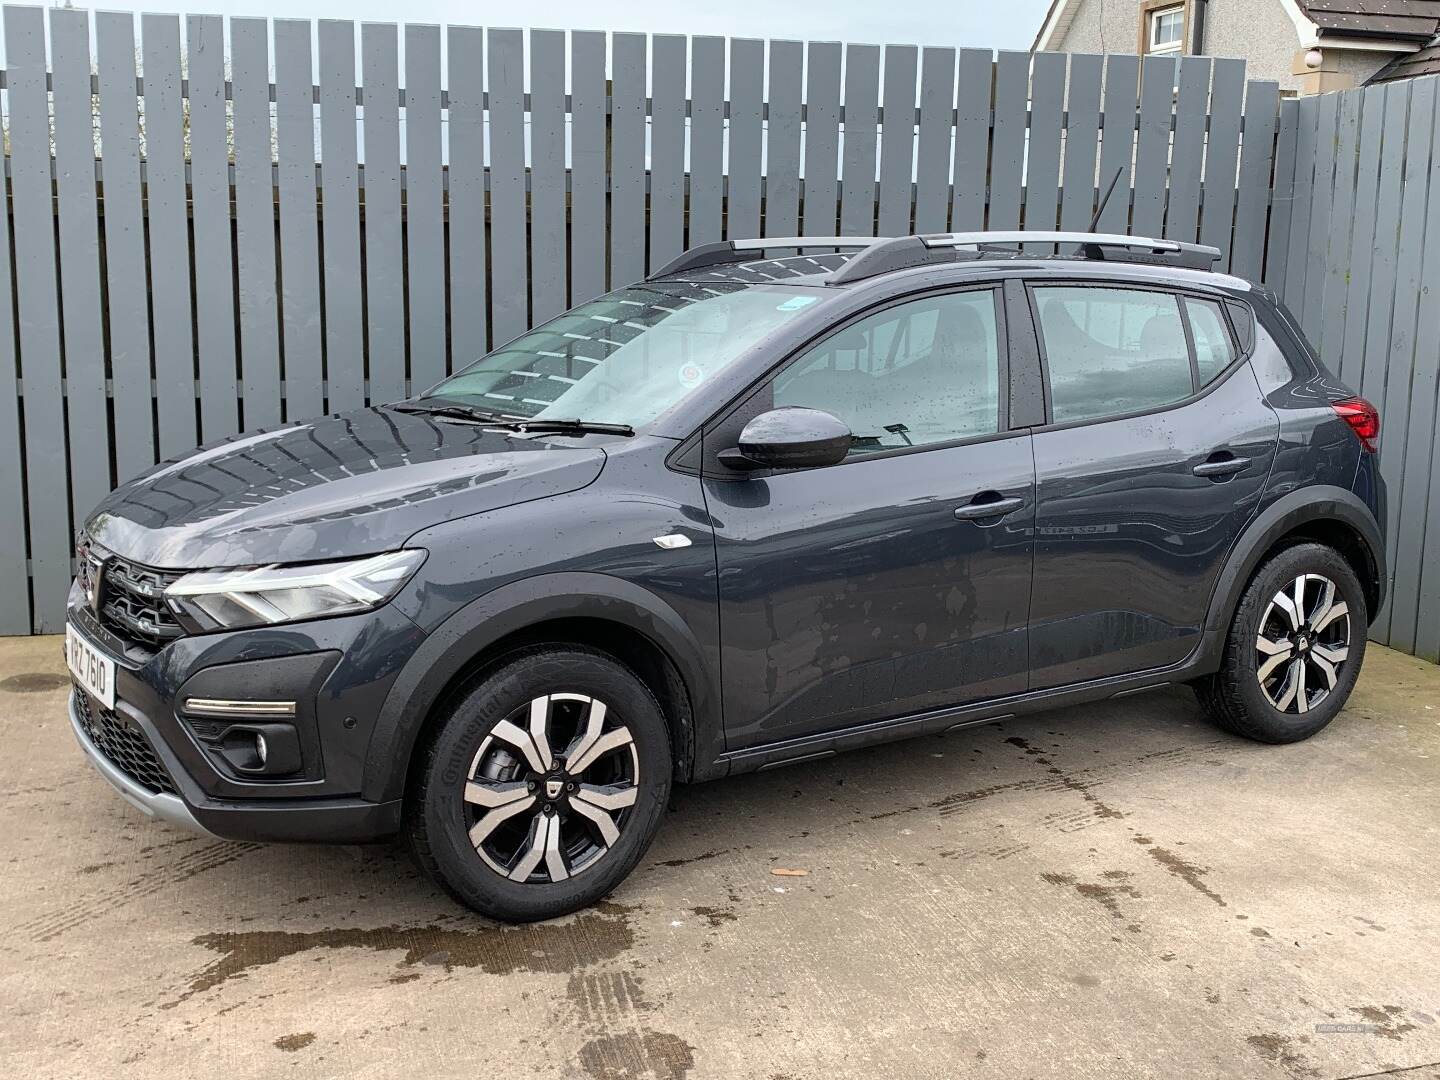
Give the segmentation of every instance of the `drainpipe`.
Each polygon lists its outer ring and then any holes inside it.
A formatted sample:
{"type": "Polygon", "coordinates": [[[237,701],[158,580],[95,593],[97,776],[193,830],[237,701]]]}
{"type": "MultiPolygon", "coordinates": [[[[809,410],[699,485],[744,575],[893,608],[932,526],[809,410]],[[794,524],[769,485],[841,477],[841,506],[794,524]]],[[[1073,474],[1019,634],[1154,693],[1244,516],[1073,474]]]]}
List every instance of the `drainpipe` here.
{"type": "Polygon", "coordinates": [[[1191,55],[1205,55],[1205,34],[1208,0],[1193,0],[1193,9],[1191,55]]]}

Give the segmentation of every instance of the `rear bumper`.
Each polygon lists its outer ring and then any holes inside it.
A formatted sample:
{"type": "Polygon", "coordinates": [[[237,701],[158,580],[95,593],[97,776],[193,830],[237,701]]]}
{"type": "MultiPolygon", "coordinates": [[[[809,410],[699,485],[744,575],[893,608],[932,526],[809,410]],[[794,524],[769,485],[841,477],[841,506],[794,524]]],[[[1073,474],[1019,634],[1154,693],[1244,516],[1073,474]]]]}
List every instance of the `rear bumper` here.
{"type": "MultiPolygon", "coordinates": [[[[383,840],[399,832],[402,801],[376,803],[358,799],[218,800],[207,798],[190,801],[185,797],[152,790],[134,780],[112,762],[87,735],[78,713],[75,689],[67,704],[73,732],[88,761],[122,798],[147,815],[184,829],[225,839],[248,841],[361,843],[383,840]]],[[[168,771],[175,777],[173,758],[162,753],[168,771]]],[[[194,785],[187,778],[180,783],[183,789],[194,785]]],[[[154,732],[146,731],[153,744],[154,732]]]]}

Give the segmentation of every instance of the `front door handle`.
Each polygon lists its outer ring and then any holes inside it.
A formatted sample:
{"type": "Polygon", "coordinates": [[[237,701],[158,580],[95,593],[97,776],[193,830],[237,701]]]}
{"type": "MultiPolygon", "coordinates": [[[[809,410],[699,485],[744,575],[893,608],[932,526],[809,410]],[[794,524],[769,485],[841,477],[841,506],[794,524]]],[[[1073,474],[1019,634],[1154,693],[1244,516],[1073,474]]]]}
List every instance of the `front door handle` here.
{"type": "Polygon", "coordinates": [[[1193,468],[1192,473],[1198,477],[1214,479],[1228,477],[1245,469],[1250,463],[1250,458],[1235,457],[1227,451],[1221,451],[1211,455],[1209,459],[1193,468]]]}
{"type": "Polygon", "coordinates": [[[1025,503],[1023,498],[1016,497],[1004,498],[994,491],[977,494],[969,503],[954,510],[954,517],[959,520],[981,520],[1003,516],[1021,508],[1025,503]]]}

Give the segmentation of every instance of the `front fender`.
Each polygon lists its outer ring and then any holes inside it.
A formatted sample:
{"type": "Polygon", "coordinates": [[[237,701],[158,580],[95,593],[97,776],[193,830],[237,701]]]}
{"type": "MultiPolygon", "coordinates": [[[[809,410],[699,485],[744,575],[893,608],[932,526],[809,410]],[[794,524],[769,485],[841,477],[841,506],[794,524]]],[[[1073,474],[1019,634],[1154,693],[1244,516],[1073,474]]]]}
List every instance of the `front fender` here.
{"type": "Polygon", "coordinates": [[[560,571],[506,584],[468,603],[435,629],[416,650],[393,683],[382,706],[366,753],[362,796],[376,802],[403,796],[411,755],[433,707],[450,684],[474,658],[509,635],[554,618],[593,618],[621,624],[645,636],[666,654],[680,674],[690,701],[693,729],[689,743],[694,762],[710,763],[723,753],[719,698],[699,643],[678,613],[660,597],[636,584],[606,574],[560,571]]]}

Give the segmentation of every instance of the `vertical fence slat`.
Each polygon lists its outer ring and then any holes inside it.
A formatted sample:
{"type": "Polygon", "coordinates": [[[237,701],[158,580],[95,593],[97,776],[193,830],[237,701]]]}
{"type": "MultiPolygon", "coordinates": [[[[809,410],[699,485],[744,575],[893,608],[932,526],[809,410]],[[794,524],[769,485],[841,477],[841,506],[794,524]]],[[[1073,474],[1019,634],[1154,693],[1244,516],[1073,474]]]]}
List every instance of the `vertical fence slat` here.
{"type": "MultiPolygon", "coordinates": [[[[1057,53],[1036,53],[1033,60],[1032,79],[1032,112],[1025,194],[1025,228],[1029,230],[1052,230],[1057,227],[1060,201],[1060,169],[1062,125],[1066,71],[1066,57],[1057,53]]],[[[1054,251],[1053,245],[1043,250],[1054,251]]]]}
{"type": "Polygon", "coordinates": [[[689,174],[688,245],[695,246],[716,241],[721,238],[723,185],[725,66],[725,42],[722,37],[694,37],[692,41],[690,156],[689,174]]]}
{"type": "Polygon", "coordinates": [[[499,347],[525,331],[528,326],[528,285],[526,235],[526,191],[524,129],[524,48],[521,30],[507,28],[487,30],[489,108],[491,276],[493,346],[499,347]]]}
{"type": "Polygon", "coordinates": [[[280,366],[276,281],[275,222],[271,157],[272,134],[269,83],[268,23],[265,19],[239,18],[231,19],[236,221],[243,428],[271,427],[281,421],[280,366]]]}
{"type": "Polygon", "coordinates": [[[1307,230],[1309,241],[1306,259],[1304,303],[1295,313],[1309,339],[1313,341],[1319,337],[1322,306],[1325,264],[1329,237],[1335,223],[1330,216],[1334,195],[1335,145],[1338,115],[1336,93],[1321,96],[1317,117],[1315,141],[1316,161],[1311,191],[1310,221],[1307,230]]]}
{"type": "Polygon", "coordinates": [[[919,115],[916,159],[915,230],[921,233],[944,232],[947,226],[949,211],[949,182],[952,120],[954,108],[956,53],[952,48],[925,48],[922,54],[919,115]]]}
{"type": "MultiPolygon", "coordinates": [[[[88,15],[81,10],[52,8],[49,12],[53,69],[54,143],[63,328],[71,496],[74,520],[78,525],[110,488],[111,457],[102,316],[91,71],[88,15]]],[[[11,345],[10,323],[0,320],[6,345],[11,345]]],[[[8,245],[0,245],[0,255],[9,260],[8,245]]],[[[19,553],[23,560],[23,517],[19,553]]],[[[8,516],[13,509],[3,506],[0,516],[8,516]]],[[[8,431],[0,444],[9,449],[8,431]]],[[[188,404],[193,417],[193,391],[188,404]]],[[[10,279],[8,260],[4,280],[10,279]]]]}
{"type": "Polygon", "coordinates": [[[978,230],[984,228],[988,178],[988,154],[994,58],[988,49],[961,49],[958,64],[954,160],[952,171],[951,229],[958,232],[978,230]]]}
{"type": "Polygon", "coordinates": [[[1299,103],[1294,99],[1286,99],[1281,102],[1278,133],[1276,145],[1276,158],[1269,224],[1266,247],[1264,282],[1282,296],[1285,292],[1296,167],[1296,156],[1299,121],[1299,103]]]}
{"type": "Polygon", "coordinates": [[[839,129],[841,74],[841,46],[833,42],[812,42],[808,46],[804,148],[804,195],[803,233],[811,235],[834,235],[837,228],[839,129]]]}
{"type": "Polygon", "coordinates": [[[1139,62],[1137,57],[1111,55],[1106,58],[1103,106],[1103,127],[1098,184],[1099,197],[1103,198],[1107,191],[1111,193],[1099,218],[1098,229],[1103,232],[1127,232],[1129,222],[1135,115],[1137,104],[1139,62]]]}
{"type": "MultiPolygon", "coordinates": [[[[18,375],[11,265],[12,251],[9,214],[0,212],[0,385],[8,391],[0,394],[0,634],[31,634],[35,629],[30,606],[31,599],[27,565],[25,480],[21,441],[20,404],[18,396],[12,391],[18,375]]],[[[7,178],[0,169],[0,207],[9,197],[7,178]]],[[[89,65],[85,69],[88,102],[89,65]]]]}
{"type": "MultiPolygon", "coordinates": [[[[1389,644],[1440,661],[1440,603],[1433,602],[1440,587],[1440,493],[1437,429],[1440,425],[1440,404],[1437,400],[1437,386],[1440,382],[1440,351],[1434,344],[1440,336],[1440,216],[1440,107],[1436,107],[1440,82],[1431,79],[1424,95],[1417,87],[1413,131],[1430,142],[1431,156],[1422,175],[1417,157],[1415,172],[1407,182],[1418,187],[1428,179],[1427,200],[1421,215],[1405,217],[1412,230],[1421,230],[1422,259],[1416,295],[1419,301],[1413,344],[1413,368],[1409,391],[1409,422],[1403,449],[1403,478],[1400,486],[1389,488],[1389,500],[1398,507],[1398,524],[1390,531],[1396,542],[1391,572],[1389,644]],[[1423,561],[1427,539],[1433,548],[1430,561],[1423,561]],[[1431,606],[1421,606],[1428,587],[1431,606]]],[[[1381,446],[1393,447],[1388,418],[1381,416],[1386,427],[1381,446]]],[[[1363,97],[1363,93],[1346,94],[1348,104],[1363,97]]]]}
{"type": "Polygon", "coordinates": [[[364,254],[369,403],[380,403],[405,397],[403,258],[401,226],[398,92],[398,36],[394,24],[364,23],[361,32],[362,85],[365,89],[362,132],[364,144],[364,254]]]}
{"type": "Polygon", "coordinates": [[[652,74],[650,144],[650,244],[648,268],[658,268],[679,255],[684,250],[684,165],[686,136],[685,123],[687,39],[679,35],[655,35],[652,45],[652,74]]]}
{"type": "Polygon", "coordinates": [[[441,88],[441,35],[437,26],[413,25],[405,27],[405,168],[405,247],[408,306],[406,317],[412,394],[425,390],[446,375],[444,255],[441,88]]]}
{"type": "Polygon", "coordinates": [[[725,236],[729,238],[750,238],[760,236],[761,167],[762,163],[762,108],[765,62],[764,42],[750,39],[736,39],[731,42],[730,116],[728,140],[726,219],[725,236]]]}
{"type": "MultiPolygon", "coordinates": [[[[606,59],[606,38],[603,32],[575,32],[571,34],[572,80],[572,134],[570,303],[579,303],[604,293],[606,286],[606,116],[607,112],[606,59]]],[[[452,60],[451,161],[452,238],[454,227],[454,65],[452,60]]],[[[455,53],[452,38],[451,57],[455,53]]]]}
{"type": "Polygon", "coordinates": [[[1299,102],[1297,117],[1296,162],[1291,193],[1284,301],[1293,313],[1302,310],[1307,276],[1308,233],[1315,166],[1318,102],[1315,97],[1307,97],[1299,102]]]}
{"type": "Polygon", "coordinates": [[[329,409],[336,412],[357,408],[365,404],[364,369],[364,338],[358,186],[357,113],[354,23],[348,21],[321,20],[318,33],[321,99],[321,147],[323,188],[323,237],[325,320],[325,348],[329,409]]]}
{"type": "MultiPolygon", "coordinates": [[[[107,301],[117,483],[128,480],[155,462],[146,266],[139,157],[138,116],[133,19],[128,13],[98,12],[95,21],[103,158],[105,260],[107,273],[107,301]]],[[[29,246],[22,242],[17,209],[16,252],[29,246]]],[[[18,143],[12,133],[12,159],[18,143]]],[[[26,275],[17,273],[18,282],[24,282],[26,275]]]]}
{"type": "Polygon", "coordinates": [[[798,228],[799,173],[801,137],[801,84],[804,51],[802,43],[794,41],[771,41],[770,46],[768,80],[768,114],[764,187],[763,234],[767,236],[793,236],[798,228]]]}
{"type": "Polygon", "coordinates": [[[1175,127],[1170,173],[1170,183],[1164,233],[1164,238],[1191,243],[1197,241],[1206,122],[1212,62],[1208,57],[1185,57],[1181,59],[1175,113],[1175,127]]]}
{"type": "Polygon", "coordinates": [[[1083,231],[1089,228],[1095,210],[1097,153],[1100,127],[1100,110],[1103,58],[1095,55],[1078,54],[1070,57],[1064,153],[1064,186],[1061,210],[1061,228],[1066,231],[1083,231]]]}
{"type": "Polygon", "coordinates": [[[182,97],[179,23],[178,16],[145,14],[142,21],[146,154],[146,211],[149,241],[150,296],[153,339],[159,457],[166,458],[188,451],[197,442],[194,355],[191,318],[191,261],[185,164],[185,123],[182,97]]]}
{"type": "Polygon", "coordinates": [[[1428,420],[1422,400],[1413,394],[1412,380],[1423,360],[1420,353],[1437,351],[1435,338],[1423,343],[1416,337],[1421,292],[1427,196],[1433,197],[1428,190],[1437,79],[1418,79],[1412,85],[1403,162],[1403,184],[1401,188],[1391,330],[1383,361],[1386,367],[1383,401],[1378,403],[1384,422],[1385,438],[1381,441],[1379,467],[1387,486],[1386,564],[1391,574],[1391,586],[1378,616],[1372,622],[1372,637],[1393,644],[1395,631],[1392,621],[1396,597],[1401,589],[1413,591],[1418,582],[1403,582],[1396,574],[1404,481],[1410,466],[1405,457],[1411,422],[1428,420]]]}
{"type": "Polygon", "coordinates": [[[1149,56],[1143,61],[1139,121],[1136,155],[1134,191],[1131,228],[1135,235],[1158,236],[1163,230],[1166,203],[1173,97],[1177,76],[1175,58],[1162,56],[1149,56]]]}
{"type": "Polygon", "coordinates": [[[1243,60],[1216,59],[1213,70],[1210,130],[1207,148],[1201,230],[1201,242],[1221,249],[1222,257],[1216,265],[1217,270],[1229,270],[1232,242],[1233,218],[1246,65],[1243,60]]]}
{"type": "Polygon", "coordinates": [[[565,131],[566,41],[563,31],[531,30],[531,203],[532,323],[539,324],[561,313],[566,307],[566,182],[565,131]]]}
{"type": "MultiPolygon", "coordinates": [[[[1378,201],[1379,167],[1386,99],[1383,86],[1360,91],[1362,102],[1351,246],[1347,266],[1347,286],[1344,300],[1346,312],[1343,337],[1338,341],[1323,342],[1321,354],[1330,368],[1344,382],[1354,387],[1359,386],[1364,362],[1365,317],[1378,201]]],[[[1292,259],[1290,273],[1295,273],[1296,260],[1292,259]]],[[[1297,152],[1297,158],[1305,151],[1303,145],[1297,152]]],[[[1298,245],[1292,236],[1292,250],[1298,245]]]]}
{"type": "Polygon", "coordinates": [[[1400,224],[1401,182],[1405,165],[1406,125],[1411,81],[1385,83],[1378,87],[1384,91],[1384,121],[1371,269],[1363,363],[1357,389],[1372,401],[1383,402],[1391,322],[1397,271],[1397,238],[1400,224]]]}
{"type": "Polygon", "coordinates": [[[849,45],[846,50],[843,150],[841,190],[840,232],[844,235],[875,235],[875,183],[877,160],[878,100],[880,48],[872,45],[849,45]]]}
{"type": "MultiPolygon", "coordinates": [[[[235,306],[234,291],[224,33],[220,16],[188,16],[186,33],[189,88],[192,225],[195,250],[205,255],[195,260],[194,278],[196,338],[200,400],[200,434],[206,442],[238,433],[239,417],[236,375],[235,306]]],[[[329,298],[330,318],[334,319],[335,299],[329,298]]]]}
{"type": "MultiPolygon", "coordinates": [[[[59,301],[57,294],[50,167],[50,141],[44,18],[43,9],[6,7],[3,14],[7,64],[15,268],[19,321],[20,371],[24,384],[23,422],[35,632],[52,633],[61,629],[70,571],[71,536],[66,474],[65,418],[62,398],[59,301]]],[[[131,111],[135,108],[132,56],[131,111]]],[[[94,422],[96,418],[76,417],[76,423],[94,422]]],[[[142,280],[141,309],[143,318],[144,304],[142,280]]],[[[145,388],[148,413],[148,377],[145,388]]]]}
{"type": "Polygon", "coordinates": [[[1365,96],[1358,92],[1344,95],[1340,105],[1334,169],[1334,193],[1332,203],[1332,220],[1335,224],[1329,234],[1322,298],[1322,313],[1318,343],[1333,355],[1344,338],[1351,249],[1354,225],[1361,107],[1365,96]]]}
{"type": "Polygon", "coordinates": [[[911,231],[912,180],[914,157],[914,122],[917,66],[917,51],[914,47],[887,45],[884,52],[884,61],[878,202],[879,235],[889,236],[904,235],[911,231]]]}
{"type": "MultiPolygon", "coordinates": [[[[487,352],[487,270],[485,220],[484,125],[484,32],[478,28],[453,26],[448,29],[449,110],[448,117],[450,370],[461,369],[487,352]]],[[[603,252],[601,258],[599,291],[603,291],[603,252]]],[[[330,188],[326,166],[327,208],[330,188]]],[[[603,217],[600,236],[603,243],[603,217]]]]}
{"type": "Polygon", "coordinates": [[[278,166],[282,310],[285,366],[284,412],[287,419],[311,418],[324,412],[323,352],[321,342],[322,316],[319,283],[319,238],[317,218],[316,131],[312,85],[312,34],[309,20],[276,19],[273,27],[276,76],[276,139],[278,166]]]}
{"type": "Polygon", "coordinates": [[[1240,187],[1237,195],[1236,236],[1231,263],[1231,273],[1257,282],[1262,275],[1265,229],[1274,162],[1275,131],[1279,102],[1279,84],[1267,81],[1251,81],[1247,92],[1245,129],[1240,168],[1240,187]]]}
{"type": "Polygon", "coordinates": [[[995,83],[994,126],[990,167],[990,189],[988,229],[998,231],[1013,231],[1020,227],[1023,186],[1029,86],[1029,54],[1017,52],[1000,52],[997,59],[995,83]]]}
{"type": "Polygon", "coordinates": [[[645,276],[645,176],[647,40],[644,34],[617,33],[612,36],[611,207],[610,252],[610,287],[621,287],[645,276]]]}

